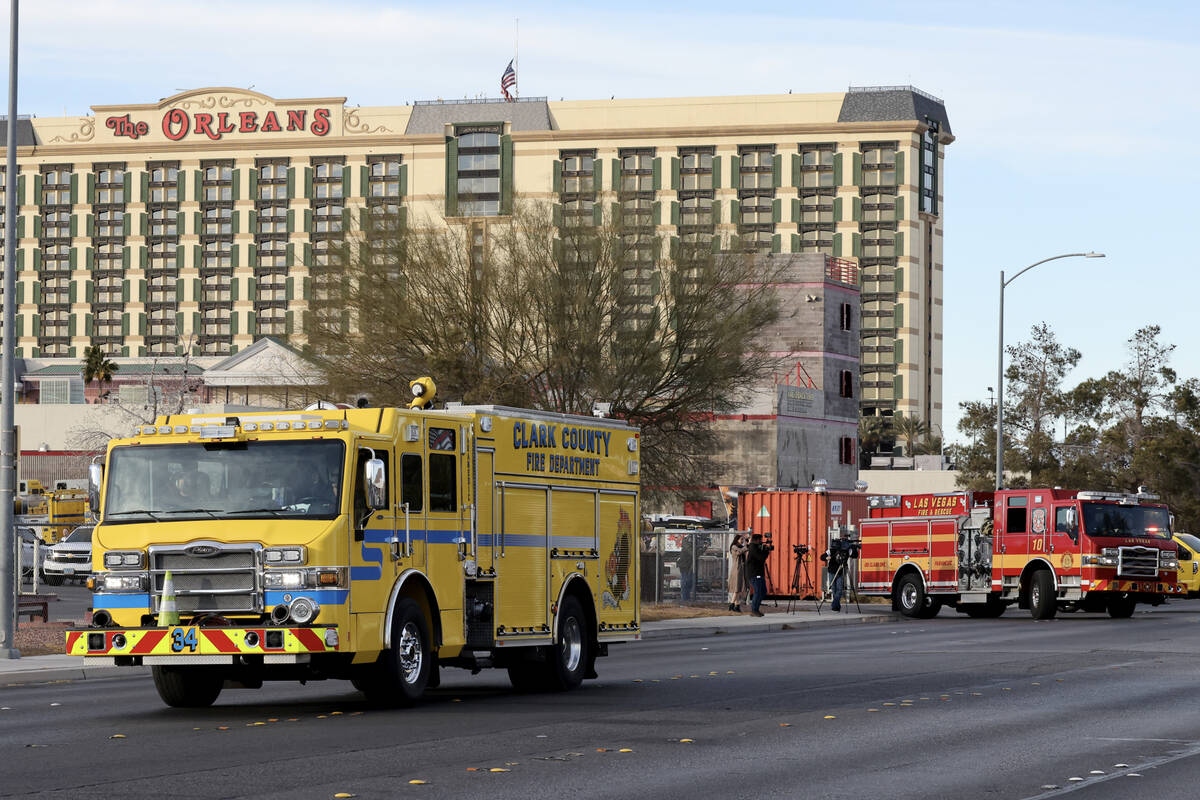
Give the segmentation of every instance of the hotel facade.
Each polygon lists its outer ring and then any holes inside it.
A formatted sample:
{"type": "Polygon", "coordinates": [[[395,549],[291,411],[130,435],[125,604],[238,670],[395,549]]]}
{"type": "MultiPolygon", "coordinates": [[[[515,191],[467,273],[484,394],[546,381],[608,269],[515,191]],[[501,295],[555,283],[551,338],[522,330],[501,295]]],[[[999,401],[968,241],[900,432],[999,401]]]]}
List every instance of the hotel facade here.
{"type": "MultiPolygon", "coordinates": [[[[199,89],[147,104],[93,106],[92,116],[18,119],[16,351],[27,372],[79,361],[91,345],[123,361],[179,357],[186,349],[196,365],[216,364],[266,337],[284,340],[301,333],[313,290],[310,272],[346,237],[378,215],[414,224],[462,225],[479,240],[523,198],[551,203],[563,218],[602,219],[609,208],[671,243],[711,244],[714,249],[776,254],[815,253],[857,261],[861,278],[861,360],[858,404],[863,413],[919,415],[940,429],[942,412],[942,180],[945,146],[953,140],[943,102],[911,87],[869,87],[819,94],[549,102],[545,99],[434,101],[370,109],[346,105],[345,98],[279,99],[232,87],[199,89]]],[[[40,402],[72,402],[73,391],[42,385],[40,402]]],[[[792,342],[787,353],[804,353],[804,342],[792,342]]],[[[647,262],[668,255],[664,252],[644,252],[647,262]]]]}

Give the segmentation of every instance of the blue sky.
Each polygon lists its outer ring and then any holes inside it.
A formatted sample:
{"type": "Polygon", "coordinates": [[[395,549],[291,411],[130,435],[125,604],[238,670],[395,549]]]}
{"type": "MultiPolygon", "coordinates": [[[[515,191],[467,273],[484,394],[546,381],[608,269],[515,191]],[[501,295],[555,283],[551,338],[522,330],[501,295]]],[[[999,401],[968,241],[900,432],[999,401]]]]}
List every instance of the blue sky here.
{"type": "Polygon", "coordinates": [[[20,111],[39,115],[86,114],[91,105],[153,101],[185,89],[219,85],[250,87],[276,97],[347,96],[350,105],[394,105],[413,100],[497,94],[498,77],[513,53],[514,16],[520,20],[520,92],[569,99],[840,91],[851,85],[913,85],[944,99],[957,141],[948,147],[945,169],[945,427],[951,440],[959,401],[985,398],[995,379],[997,276],[1055,254],[1092,250],[1108,254],[1103,260],[1066,259],[1037,267],[1006,292],[1006,338],[1011,344],[1042,320],[1084,355],[1073,381],[1121,366],[1125,340],[1147,323],[1163,326],[1163,340],[1178,345],[1173,363],[1183,377],[1200,377],[1200,338],[1189,323],[1200,284],[1190,232],[1195,136],[1200,129],[1200,95],[1193,86],[1200,69],[1200,12],[1183,2],[959,2],[815,4],[760,2],[748,6],[710,3],[417,3],[189,0],[96,0],[76,3],[26,0],[22,7],[20,111]]]}

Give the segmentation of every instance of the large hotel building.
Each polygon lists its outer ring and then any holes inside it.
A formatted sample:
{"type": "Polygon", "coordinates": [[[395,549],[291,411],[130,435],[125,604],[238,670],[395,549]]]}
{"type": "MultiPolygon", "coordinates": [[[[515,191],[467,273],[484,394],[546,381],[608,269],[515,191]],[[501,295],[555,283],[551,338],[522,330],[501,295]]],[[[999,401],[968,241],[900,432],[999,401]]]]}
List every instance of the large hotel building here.
{"type": "Polygon", "coordinates": [[[441,101],[366,108],[345,105],[345,98],[278,99],[236,88],[204,88],[145,104],[93,106],[93,116],[18,119],[17,354],[31,370],[77,366],[91,344],[130,360],[177,356],[187,347],[198,363],[216,363],[265,337],[284,338],[299,332],[312,292],[308,269],[373,213],[399,214],[411,224],[460,224],[480,238],[509,212],[516,197],[558,203],[564,216],[598,217],[607,206],[668,238],[766,254],[819,253],[857,261],[861,278],[861,410],[866,413],[917,415],[940,427],[942,412],[942,168],[945,145],[953,140],[943,102],[911,87],[864,87],[835,93],[550,102],[545,99],[441,101]]]}

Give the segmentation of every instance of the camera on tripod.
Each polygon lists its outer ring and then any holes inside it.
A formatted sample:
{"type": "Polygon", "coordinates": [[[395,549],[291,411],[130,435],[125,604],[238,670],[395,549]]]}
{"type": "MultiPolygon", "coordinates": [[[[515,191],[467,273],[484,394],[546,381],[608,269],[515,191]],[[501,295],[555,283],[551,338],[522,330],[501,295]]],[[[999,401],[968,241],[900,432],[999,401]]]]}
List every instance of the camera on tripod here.
{"type": "Polygon", "coordinates": [[[806,544],[794,544],[792,547],[794,554],[798,556],[808,555],[812,548],[806,544]]]}

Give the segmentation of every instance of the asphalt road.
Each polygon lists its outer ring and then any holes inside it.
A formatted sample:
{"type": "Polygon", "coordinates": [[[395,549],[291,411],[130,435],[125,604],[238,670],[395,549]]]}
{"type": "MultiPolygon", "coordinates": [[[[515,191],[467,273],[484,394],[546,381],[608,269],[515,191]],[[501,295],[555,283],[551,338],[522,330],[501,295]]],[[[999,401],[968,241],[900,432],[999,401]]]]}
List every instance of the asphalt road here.
{"type": "Polygon", "coordinates": [[[933,620],[644,642],[619,648],[597,665],[602,677],[574,693],[549,696],[514,696],[502,673],[445,670],[443,684],[421,708],[404,711],[372,711],[346,683],[274,684],[260,691],[227,690],[212,709],[179,712],[162,706],[146,677],[0,688],[0,796],[331,798],[342,792],[359,797],[818,798],[1072,798],[1194,797],[1200,782],[1200,705],[1197,701],[1200,604],[1184,603],[1126,620],[1078,614],[1040,623],[1014,611],[1001,620],[972,620],[946,613],[933,620]]]}

